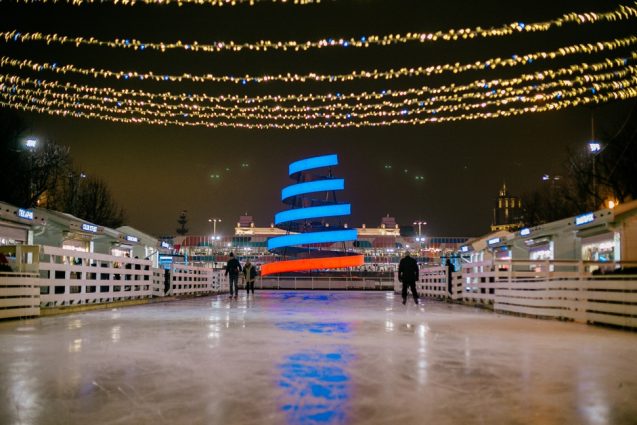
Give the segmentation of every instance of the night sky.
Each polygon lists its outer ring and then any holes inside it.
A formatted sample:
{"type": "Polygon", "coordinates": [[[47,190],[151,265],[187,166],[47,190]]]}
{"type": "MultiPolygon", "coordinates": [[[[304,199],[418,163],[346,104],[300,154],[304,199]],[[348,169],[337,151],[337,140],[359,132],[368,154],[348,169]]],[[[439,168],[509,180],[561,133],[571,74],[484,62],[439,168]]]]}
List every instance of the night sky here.
{"type": "MultiPolygon", "coordinates": [[[[253,215],[257,226],[271,224],[274,213],[284,208],[280,200],[280,188],[289,184],[287,165],[296,159],[337,152],[342,164],[333,171],[346,179],[346,189],[338,198],[352,203],[351,226],[378,226],[381,217],[389,213],[403,225],[419,219],[427,221],[426,233],[441,236],[475,236],[488,232],[494,200],[503,181],[518,196],[540,185],[542,175],[558,173],[569,149],[583,149],[591,136],[590,119],[594,112],[598,137],[616,133],[634,104],[634,100],[596,106],[492,120],[381,128],[290,131],[187,128],[112,123],[21,113],[34,135],[69,146],[77,167],[86,173],[104,178],[118,202],[127,210],[127,224],[154,235],[175,234],[179,211],[188,210],[190,234],[210,233],[209,216],[223,219],[217,230],[229,234],[241,213],[253,215]],[[221,174],[221,179],[210,179],[210,174],[221,174]]],[[[552,19],[568,12],[607,11],[622,3],[591,1],[538,3],[532,2],[475,1],[335,0],[312,6],[261,4],[252,7],[87,5],[76,7],[61,4],[17,5],[13,2],[0,2],[0,25],[2,30],[37,31],[105,39],[134,38],[145,41],[200,41],[312,40],[329,37],[343,37],[499,25],[516,21],[531,22],[552,19]]],[[[111,69],[196,74],[341,73],[364,69],[381,69],[471,61],[553,49],[569,44],[606,40],[634,33],[635,20],[622,23],[572,26],[539,34],[518,34],[501,38],[360,49],[323,49],[304,52],[243,52],[237,53],[141,52],[95,47],[45,46],[41,43],[0,43],[1,56],[111,69]]],[[[617,55],[580,55],[566,60],[544,61],[512,69],[349,83],[281,83],[253,84],[129,82],[17,71],[21,75],[36,75],[49,80],[69,81],[91,85],[173,92],[258,94],[321,93],[390,89],[467,82],[481,78],[497,78],[617,55]]],[[[17,72],[10,67],[1,72],[17,72]]]]}

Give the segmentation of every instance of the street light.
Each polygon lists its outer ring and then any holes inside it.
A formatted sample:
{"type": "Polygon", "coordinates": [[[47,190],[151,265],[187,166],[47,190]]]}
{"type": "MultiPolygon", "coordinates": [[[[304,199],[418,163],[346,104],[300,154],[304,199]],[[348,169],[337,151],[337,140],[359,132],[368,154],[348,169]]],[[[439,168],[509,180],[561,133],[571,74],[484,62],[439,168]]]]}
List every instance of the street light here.
{"type": "Polygon", "coordinates": [[[213,240],[217,239],[216,238],[216,224],[217,222],[221,222],[222,220],[218,218],[211,218],[207,220],[209,221],[207,222],[212,223],[213,227],[213,240]]]}
{"type": "Polygon", "coordinates": [[[423,238],[421,238],[422,232],[421,234],[421,229],[423,225],[427,225],[427,222],[423,221],[417,221],[413,222],[413,225],[418,225],[418,236],[417,241],[419,241],[423,238]]]}
{"type": "Polygon", "coordinates": [[[30,138],[25,140],[25,145],[28,149],[33,150],[37,147],[38,142],[37,139],[33,138],[30,138]]]}

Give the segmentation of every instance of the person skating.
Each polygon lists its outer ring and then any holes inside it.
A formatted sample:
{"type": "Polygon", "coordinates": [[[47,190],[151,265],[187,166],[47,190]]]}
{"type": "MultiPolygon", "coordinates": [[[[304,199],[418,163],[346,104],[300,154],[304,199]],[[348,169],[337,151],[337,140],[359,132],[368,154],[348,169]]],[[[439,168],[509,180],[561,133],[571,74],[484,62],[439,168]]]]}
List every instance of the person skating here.
{"type": "Polygon", "coordinates": [[[225,271],[225,275],[229,277],[230,297],[231,299],[233,296],[238,299],[238,283],[239,273],[241,272],[242,268],[239,261],[235,258],[233,253],[230,252],[225,271]]]}
{"type": "Polygon", "coordinates": [[[418,265],[415,259],[411,257],[409,252],[406,252],[404,258],[402,258],[399,264],[398,276],[399,280],[402,284],[402,294],[403,304],[406,304],[407,296],[407,289],[410,288],[414,299],[414,303],[418,304],[418,296],[416,288],[416,281],[418,281],[419,273],[418,265]]]}
{"type": "Polygon", "coordinates": [[[257,274],[256,267],[251,264],[249,260],[248,260],[245,265],[243,269],[243,273],[244,279],[246,286],[246,293],[249,294],[251,290],[254,295],[254,289],[255,279],[257,274]]]}

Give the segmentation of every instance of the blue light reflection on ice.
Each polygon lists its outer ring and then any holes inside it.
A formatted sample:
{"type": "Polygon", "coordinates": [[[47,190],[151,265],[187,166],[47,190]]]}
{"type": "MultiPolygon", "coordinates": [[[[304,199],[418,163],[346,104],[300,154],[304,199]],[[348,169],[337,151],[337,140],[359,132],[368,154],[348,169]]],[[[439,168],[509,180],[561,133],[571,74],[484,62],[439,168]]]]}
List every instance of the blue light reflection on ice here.
{"type": "Polygon", "coordinates": [[[280,408],[287,414],[287,423],[295,425],[336,424],[346,423],[346,410],[347,402],[350,398],[350,379],[345,368],[351,357],[346,350],[337,350],[326,353],[315,351],[305,351],[293,354],[285,358],[285,362],[280,365],[281,375],[279,386],[285,393],[285,401],[280,408]]]}
{"type": "MultiPolygon", "coordinates": [[[[339,345],[327,347],[325,352],[317,350],[306,350],[287,356],[279,366],[281,373],[281,377],[278,383],[284,394],[283,400],[280,407],[286,414],[288,424],[295,425],[338,424],[346,423],[347,415],[346,408],[351,395],[350,377],[347,372],[347,366],[352,357],[347,347],[339,345]]],[[[315,334],[319,334],[328,337],[334,334],[346,334],[350,332],[350,325],[345,322],[292,322],[277,322],[277,328],[285,331],[315,334]]]]}

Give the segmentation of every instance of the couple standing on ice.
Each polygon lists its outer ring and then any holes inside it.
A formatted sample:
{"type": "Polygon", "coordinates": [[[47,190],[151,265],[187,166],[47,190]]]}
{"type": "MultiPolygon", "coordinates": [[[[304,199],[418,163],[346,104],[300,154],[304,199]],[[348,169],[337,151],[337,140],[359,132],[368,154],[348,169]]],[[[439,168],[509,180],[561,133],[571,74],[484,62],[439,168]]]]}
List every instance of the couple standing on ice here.
{"type": "Polygon", "coordinates": [[[248,295],[251,290],[254,295],[254,284],[257,273],[256,267],[251,264],[249,260],[248,260],[243,268],[238,260],[235,258],[232,252],[228,255],[230,257],[226,265],[225,275],[229,277],[230,297],[238,298],[238,283],[239,275],[243,274],[244,279],[246,286],[246,291],[248,295]]]}

